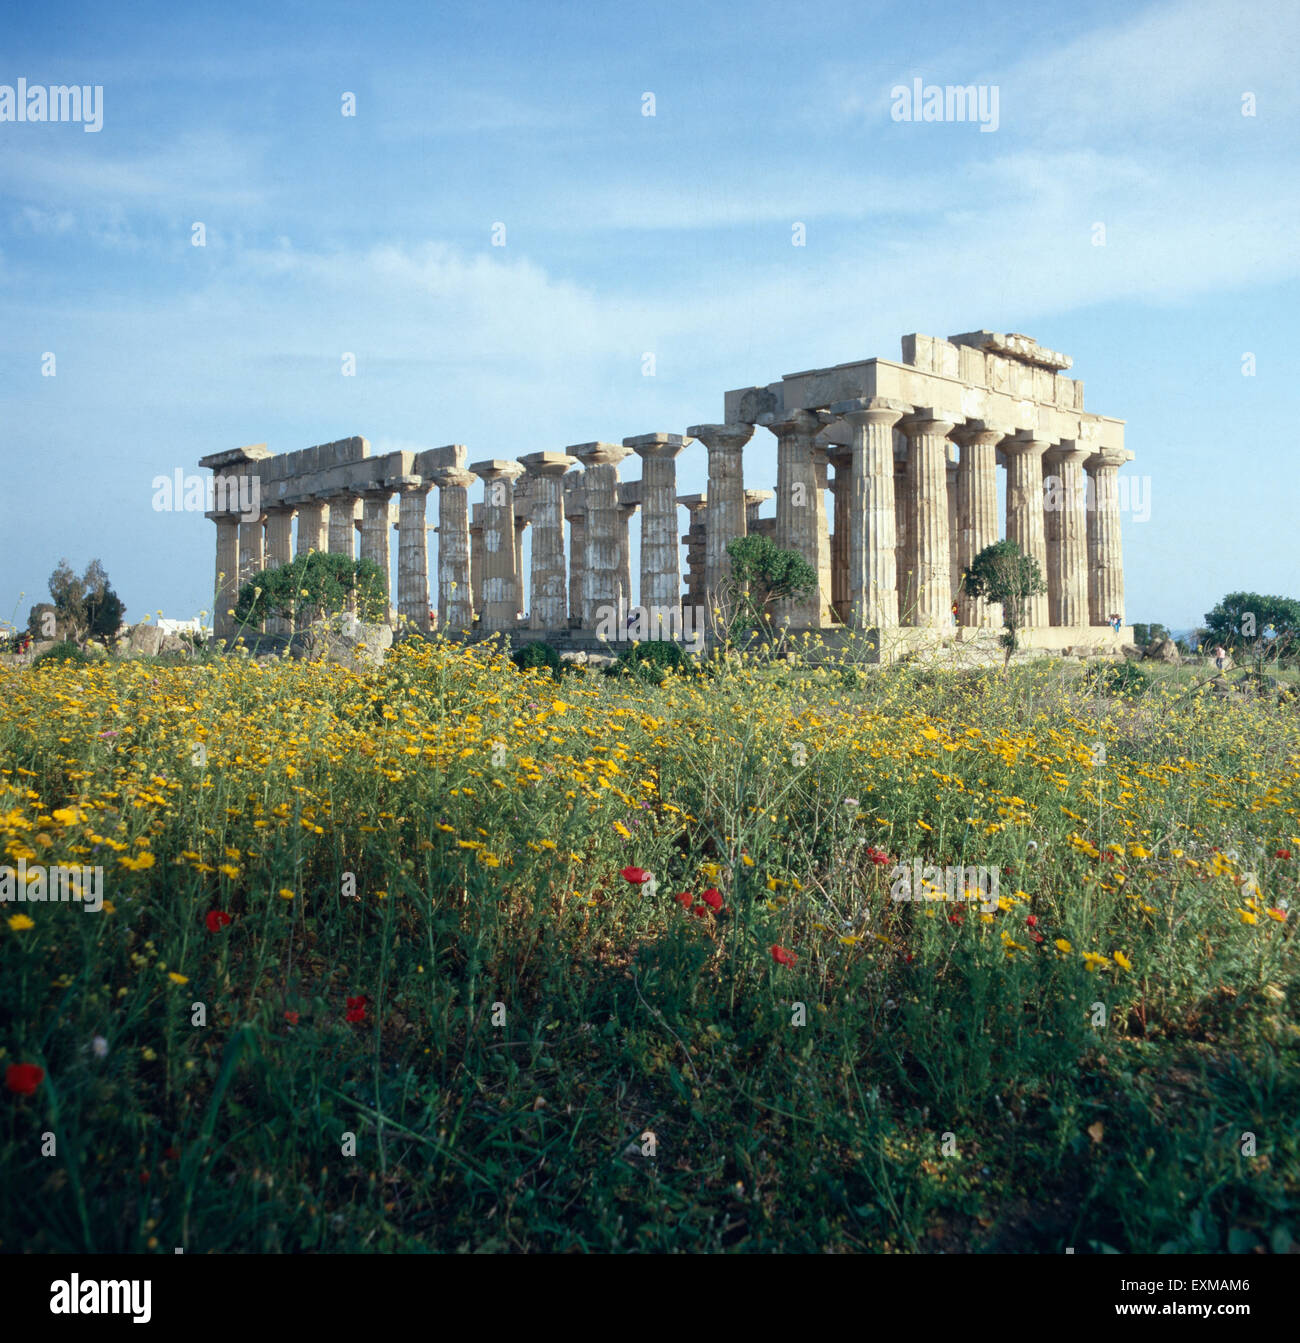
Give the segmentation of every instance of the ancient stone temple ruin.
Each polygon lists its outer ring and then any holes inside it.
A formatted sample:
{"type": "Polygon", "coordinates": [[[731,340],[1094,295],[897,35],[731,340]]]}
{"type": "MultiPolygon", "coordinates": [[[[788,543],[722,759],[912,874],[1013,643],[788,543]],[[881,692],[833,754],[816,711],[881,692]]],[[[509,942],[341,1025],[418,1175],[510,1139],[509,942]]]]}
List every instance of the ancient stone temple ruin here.
{"type": "Polygon", "coordinates": [[[759,532],[802,554],[820,578],[816,591],[784,603],[777,617],[794,630],[854,629],[955,635],[1001,625],[1000,613],[962,591],[961,574],[979,552],[1005,535],[1037,560],[1048,587],[1030,606],[1031,640],[1041,647],[1087,646],[1124,606],[1118,468],[1128,460],[1123,421],[1083,410],[1083,383],[1063,375],[1073,361],[1023,336],[979,331],[944,340],[916,334],[903,337],[901,362],[877,358],[798,373],[725,394],[723,421],[692,426],[685,434],[655,433],[471,463],[464,445],[374,456],[360,436],[277,456],[259,444],[202,458],[214,474],[217,588],[215,634],[230,639],[237,586],[252,574],[313,550],[357,554],[391,574],[390,534],[397,530],[396,602],[389,619],[455,636],[507,632],[523,637],[588,634],[624,618],[633,598],[628,520],[640,509],[639,607],[654,615],[654,634],[677,634],[684,607],[698,629],[727,591],[729,540],[759,532]],[[771,489],[746,489],[744,458],[757,427],[776,437],[776,478],[771,489]],[[677,495],[677,458],[697,440],[707,453],[708,484],[704,494],[677,495]],[[640,480],[622,481],[620,471],[634,454],[641,459],[640,480]],[[427,533],[437,532],[437,573],[431,586],[427,533]],[[1000,525],[998,467],[1005,468],[1005,529],[1000,525]],[[426,521],[428,496],[437,488],[437,525],[426,521]],[[531,525],[531,563],[524,573],[523,535],[531,525]],[[760,516],[772,499],[776,517],[760,516]]]}

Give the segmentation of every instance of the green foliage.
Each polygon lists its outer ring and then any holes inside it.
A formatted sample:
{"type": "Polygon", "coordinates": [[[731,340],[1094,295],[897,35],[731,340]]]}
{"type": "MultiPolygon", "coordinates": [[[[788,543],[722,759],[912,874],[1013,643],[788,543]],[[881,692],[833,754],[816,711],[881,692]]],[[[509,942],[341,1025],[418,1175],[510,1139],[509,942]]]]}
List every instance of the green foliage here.
{"type": "Polygon", "coordinates": [[[695,670],[692,661],[679,644],[665,640],[650,640],[634,644],[622,650],[614,664],[606,670],[606,674],[615,676],[628,674],[652,684],[659,684],[669,674],[687,674],[695,670]]]}
{"type": "Polygon", "coordinates": [[[241,586],[235,608],[235,617],[239,624],[258,623],[272,616],[291,620],[295,630],[304,629],[317,620],[343,612],[354,604],[359,620],[376,621],[384,619],[387,603],[385,577],[374,561],[339,554],[312,552],[280,567],[263,570],[241,586]]]}
{"type": "Polygon", "coordinates": [[[1152,677],[1138,665],[1126,660],[1121,662],[1094,663],[1087,668],[1084,674],[1085,683],[1097,693],[1133,698],[1145,694],[1152,685],[1152,677]]]}
{"type": "Polygon", "coordinates": [[[551,645],[543,641],[535,641],[524,644],[512,652],[511,660],[520,671],[543,667],[548,668],[551,672],[554,680],[559,681],[563,675],[564,667],[558,651],[551,645]]]}
{"type": "Polygon", "coordinates": [[[1300,600],[1248,592],[1236,592],[1226,595],[1205,617],[1209,644],[1220,643],[1231,651],[1250,649],[1279,657],[1291,655],[1300,647],[1300,600]]]}
{"type": "Polygon", "coordinates": [[[1003,540],[984,548],[963,575],[964,589],[971,595],[1002,606],[1005,631],[1001,641],[1009,659],[1018,646],[1018,631],[1025,626],[1027,601],[1047,588],[1036,560],[1024,553],[1015,541],[1003,540]]]}
{"type": "Polygon", "coordinates": [[[44,615],[48,612],[54,613],[57,632],[66,639],[82,645],[90,639],[108,640],[117,634],[126,608],[111,587],[106,572],[98,559],[93,559],[79,577],[65,559],[61,561],[48,579],[52,603],[39,603],[32,607],[28,619],[28,630],[35,637],[50,637],[44,615]]]}
{"type": "Polygon", "coordinates": [[[32,663],[33,667],[71,662],[81,664],[90,664],[93,660],[75,641],[65,640],[54,645],[37,656],[32,663]]]}
{"type": "Polygon", "coordinates": [[[1163,624],[1134,622],[1133,626],[1135,643],[1138,647],[1145,648],[1151,644],[1169,637],[1169,631],[1163,624]]]}
{"type": "Polygon", "coordinates": [[[740,595],[733,622],[735,629],[770,623],[771,607],[778,601],[814,590],[819,582],[816,572],[798,552],[779,548],[768,536],[752,534],[729,542],[725,548],[731,561],[733,580],[740,595]]]}

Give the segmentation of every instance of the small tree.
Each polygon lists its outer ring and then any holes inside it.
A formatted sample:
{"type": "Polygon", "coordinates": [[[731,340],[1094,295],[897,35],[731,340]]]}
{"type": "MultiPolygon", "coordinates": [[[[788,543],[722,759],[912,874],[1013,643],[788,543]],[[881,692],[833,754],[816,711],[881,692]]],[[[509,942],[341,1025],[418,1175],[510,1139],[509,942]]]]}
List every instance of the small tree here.
{"type": "Polygon", "coordinates": [[[1163,624],[1134,622],[1133,626],[1135,643],[1138,647],[1145,648],[1151,644],[1169,637],[1169,631],[1163,624]]]}
{"type": "Polygon", "coordinates": [[[1263,657],[1280,659],[1294,653],[1300,646],[1300,600],[1245,592],[1227,594],[1205,617],[1209,642],[1221,644],[1235,653],[1250,652],[1258,660],[1263,657]]]}
{"type": "Polygon", "coordinates": [[[967,594],[1002,606],[1005,630],[1000,640],[1006,652],[1004,667],[1019,646],[1018,633],[1025,626],[1027,606],[1030,598],[1046,591],[1046,586],[1036,560],[1024,553],[1015,541],[1003,540],[987,547],[979,553],[962,577],[967,594]]]}
{"type": "Polygon", "coordinates": [[[732,630],[755,625],[770,631],[772,606],[779,601],[800,595],[816,588],[818,584],[817,573],[798,552],[779,548],[767,536],[752,534],[731,540],[726,547],[732,569],[732,578],[737,590],[736,610],[732,625],[732,630]]]}
{"type": "Polygon", "coordinates": [[[383,620],[387,606],[383,571],[371,559],[355,560],[346,555],[312,551],[280,567],[260,571],[241,586],[234,609],[236,620],[242,625],[275,617],[287,619],[295,630],[306,628],[318,619],[342,612],[353,605],[362,620],[383,620]]]}
{"type": "Polygon", "coordinates": [[[31,608],[27,627],[34,637],[53,637],[48,616],[52,613],[56,632],[82,649],[92,639],[107,641],[117,634],[126,608],[111,587],[106,572],[98,559],[93,559],[82,576],[78,576],[65,559],[61,559],[48,581],[52,604],[39,603],[31,608]]]}

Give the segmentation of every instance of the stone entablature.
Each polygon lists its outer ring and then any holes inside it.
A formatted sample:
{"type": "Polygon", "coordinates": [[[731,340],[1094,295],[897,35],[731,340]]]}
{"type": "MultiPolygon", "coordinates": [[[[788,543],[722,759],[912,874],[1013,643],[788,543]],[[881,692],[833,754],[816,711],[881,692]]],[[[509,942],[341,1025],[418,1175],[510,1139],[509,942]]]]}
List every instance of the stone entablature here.
{"type": "Polygon", "coordinates": [[[902,362],[877,358],[785,375],[777,382],[726,392],[722,423],[694,425],[684,434],[654,433],[469,464],[465,445],[375,455],[360,435],[276,456],[260,444],[213,453],[199,462],[232,487],[217,490],[216,634],[226,639],[235,632],[227,612],[244,577],[315,549],[357,554],[390,572],[392,528],[398,530],[397,603],[389,612],[417,628],[467,631],[594,629],[609,612],[631,606],[632,572],[639,571],[641,604],[658,613],[714,607],[729,575],[728,541],[755,531],[801,553],[818,574],[817,590],[784,606],[780,614],[794,628],[984,627],[1001,623],[997,612],[961,593],[960,575],[979,551],[1005,533],[1038,561],[1049,588],[1030,610],[1033,627],[1087,629],[1124,613],[1117,471],[1134,456],[1124,446],[1124,421],[1084,410],[1083,383],[1063,375],[1073,361],[1021,334],[980,330],[943,340],[915,333],[902,337],[902,362]],[[757,427],[776,436],[776,491],[747,489],[742,463],[757,427]],[[708,491],[677,496],[678,463],[697,441],[708,458],[708,491]],[[436,613],[430,612],[427,531],[439,532],[436,613]],[[640,565],[633,563],[627,523],[641,513],[640,565]],[[996,472],[1007,470],[1005,528],[998,518],[996,472]],[[439,498],[438,527],[424,522],[428,497],[439,498]],[[640,480],[619,478],[635,456],[640,458],[640,480]],[[532,562],[525,573],[524,535],[531,528],[532,562]],[[774,496],[776,517],[762,518],[759,509],[774,496]],[[468,492],[481,484],[482,502],[469,503],[468,492]],[[689,511],[682,533],[678,508],[689,511]]]}

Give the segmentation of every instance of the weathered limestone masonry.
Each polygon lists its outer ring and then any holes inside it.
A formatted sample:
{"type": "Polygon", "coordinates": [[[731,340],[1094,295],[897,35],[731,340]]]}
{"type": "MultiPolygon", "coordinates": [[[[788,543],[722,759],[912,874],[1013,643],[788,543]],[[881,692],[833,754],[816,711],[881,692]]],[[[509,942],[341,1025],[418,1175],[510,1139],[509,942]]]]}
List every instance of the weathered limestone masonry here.
{"type": "MultiPolygon", "coordinates": [[[[633,568],[639,569],[639,606],[672,629],[685,601],[698,619],[723,605],[731,569],[725,546],[734,538],[760,533],[801,554],[818,576],[816,590],[783,604],[778,614],[794,629],[850,628],[970,637],[1001,623],[1001,612],[962,591],[961,575],[979,553],[1005,533],[1038,562],[1048,590],[1030,603],[1028,641],[1039,647],[1093,646],[1124,602],[1118,471],[1129,460],[1122,421],[1083,410],[1083,385],[1063,375],[1071,361],[1024,336],[977,331],[941,340],[918,334],[903,337],[902,361],[872,359],[788,375],[776,382],[726,393],[722,422],[689,427],[687,434],[655,433],[468,464],[464,445],[374,457],[360,436],[273,457],[261,443],[202,458],[217,479],[214,630],[224,640],[238,635],[232,615],[240,584],[263,568],[323,549],[347,555],[373,560],[390,580],[391,527],[398,526],[395,609],[388,614],[413,630],[581,638],[606,637],[633,604],[633,568]],[[776,490],[746,489],[743,458],[757,425],[775,436],[776,490]],[[707,453],[708,492],[677,496],[677,461],[697,438],[707,453]],[[431,615],[427,531],[438,532],[436,616],[431,615]],[[618,467],[632,452],[641,458],[641,480],[622,482],[618,467]],[[628,523],[640,509],[640,565],[633,564],[628,523]],[[1006,468],[1006,526],[999,528],[997,467],[1006,468]],[[255,476],[259,491],[241,513],[237,484],[255,476]],[[439,526],[426,523],[428,498],[437,487],[439,526]],[[470,504],[469,489],[482,480],[483,501],[470,504]],[[774,498],[776,518],[760,516],[763,505],[774,498]],[[683,536],[677,509],[690,519],[683,536]]],[[[287,620],[272,618],[267,633],[288,634],[287,620]]]]}

